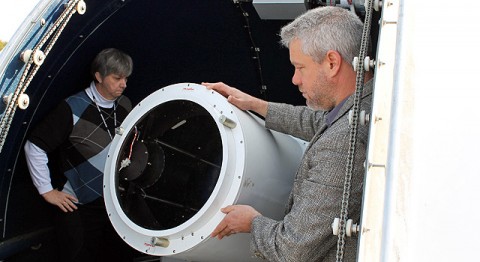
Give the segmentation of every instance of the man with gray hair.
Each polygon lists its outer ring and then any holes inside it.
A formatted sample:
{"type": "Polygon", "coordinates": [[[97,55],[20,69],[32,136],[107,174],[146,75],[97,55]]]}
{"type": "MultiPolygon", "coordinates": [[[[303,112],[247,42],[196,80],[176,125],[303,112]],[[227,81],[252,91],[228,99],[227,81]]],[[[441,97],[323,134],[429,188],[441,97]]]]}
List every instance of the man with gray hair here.
{"type": "Polygon", "coordinates": [[[133,71],[133,65],[131,57],[118,49],[108,48],[97,54],[91,65],[92,82],[89,87],[67,98],[34,128],[24,147],[28,166],[34,185],[45,201],[58,208],[55,224],[60,254],[59,261],[101,261],[102,252],[107,254],[110,261],[131,261],[129,249],[116,233],[110,223],[103,201],[103,170],[110,144],[115,134],[115,128],[119,126],[132,108],[130,100],[122,94],[126,87],[127,79],[133,71]],[[48,153],[58,152],[59,157],[58,161],[62,175],[61,183],[54,188],[48,162],[48,153]]]}
{"type": "MultiPolygon", "coordinates": [[[[229,102],[243,110],[251,110],[265,117],[265,127],[297,137],[310,142],[305,152],[296,175],[283,220],[277,221],[263,216],[251,206],[241,205],[231,205],[221,209],[226,215],[210,236],[221,239],[234,233],[251,232],[251,252],[257,256],[272,261],[335,261],[336,257],[337,237],[332,234],[332,221],[340,215],[349,145],[349,130],[348,112],[352,109],[356,84],[356,73],[352,66],[353,58],[359,54],[363,29],[362,21],[353,13],[339,7],[320,7],[308,11],[281,29],[281,43],[289,48],[290,60],[295,69],[292,81],[306,99],[307,106],[297,106],[268,102],[249,95],[223,83],[203,83],[207,88],[215,90],[227,97],[229,102]]],[[[354,164],[348,217],[358,222],[360,216],[364,171],[363,164],[365,160],[368,136],[368,126],[359,126],[354,164]]],[[[367,73],[361,108],[367,112],[371,111],[372,75],[367,73]]],[[[356,261],[357,238],[348,238],[345,245],[344,261],[356,261]]]]}

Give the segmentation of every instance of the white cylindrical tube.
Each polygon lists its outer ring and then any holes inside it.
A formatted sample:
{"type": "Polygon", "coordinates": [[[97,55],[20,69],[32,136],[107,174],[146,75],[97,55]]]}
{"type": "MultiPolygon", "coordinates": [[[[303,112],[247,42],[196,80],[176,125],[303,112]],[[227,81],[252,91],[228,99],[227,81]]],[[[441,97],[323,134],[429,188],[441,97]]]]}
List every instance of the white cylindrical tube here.
{"type": "Polygon", "coordinates": [[[146,254],[198,261],[256,261],[249,252],[250,234],[238,234],[219,240],[208,237],[225,215],[219,209],[232,204],[244,204],[251,205],[265,216],[280,220],[293,183],[293,179],[307,142],[266,129],[261,119],[230,104],[223,96],[198,84],[182,83],[165,87],[153,93],[138,104],[120,126],[125,131],[115,136],[110,147],[105,169],[104,193],[107,210],[113,226],[122,238],[132,247],[146,254]],[[169,245],[153,245],[151,239],[161,239],[169,245]]]}

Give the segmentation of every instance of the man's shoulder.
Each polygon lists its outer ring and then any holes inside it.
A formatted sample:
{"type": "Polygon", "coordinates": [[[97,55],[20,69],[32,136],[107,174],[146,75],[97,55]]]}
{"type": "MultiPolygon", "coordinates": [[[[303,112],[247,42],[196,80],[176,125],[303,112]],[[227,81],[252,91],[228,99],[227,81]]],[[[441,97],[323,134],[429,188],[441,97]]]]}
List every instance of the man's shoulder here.
{"type": "Polygon", "coordinates": [[[85,110],[90,106],[92,102],[84,90],[83,90],[79,92],[66,98],[65,101],[71,109],[72,113],[78,116],[82,115],[85,110]]]}
{"type": "Polygon", "coordinates": [[[117,101],[118,105],[124,108],[128,111],[131,111],[132,107],[132,105],[131,101],[127,96],[123,95],[117,99],[117,101]]]}
{"type": "Polygon", "coordinates": [[[90,98],[88,96],[85,91],[86,90],[82,90],[66,98],[65,97],[65,102],[70,105],[77,104],[90,104],[91,102],[90,98]]]}

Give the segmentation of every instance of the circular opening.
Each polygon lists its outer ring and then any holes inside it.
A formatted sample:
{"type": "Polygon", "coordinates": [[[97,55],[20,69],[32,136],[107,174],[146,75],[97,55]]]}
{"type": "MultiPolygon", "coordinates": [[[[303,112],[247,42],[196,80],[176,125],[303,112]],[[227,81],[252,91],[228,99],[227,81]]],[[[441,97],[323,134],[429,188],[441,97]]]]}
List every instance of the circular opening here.
{"type": "Polygon", "coordinates": [[[115,191],[121,207],[127,217],[137,225],[147,229],[156,230],[163,230],[173,228],[185,222],[197,213],[207,201],[214,189],[220,174],[222,162],[222,144],[219,130],[215,121],[209,113],[199,104],[186,100],[175,100],[166,102],[155,107],[138,120],[132,130],[128,130],[128,134],[122,145],[116,162],[115,181],[115,191]]]}

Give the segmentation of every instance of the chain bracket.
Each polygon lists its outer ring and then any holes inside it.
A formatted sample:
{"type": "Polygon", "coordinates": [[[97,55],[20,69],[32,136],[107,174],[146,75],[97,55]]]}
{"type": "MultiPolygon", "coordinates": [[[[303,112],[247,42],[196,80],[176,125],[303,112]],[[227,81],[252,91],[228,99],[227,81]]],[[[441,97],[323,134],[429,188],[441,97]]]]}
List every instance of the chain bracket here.
{"type": "MultiPolygon", "coordinates": [[[[77,12],[80,13],[86,11],[86,6],[82,9],[82,4],[83,0],[73,0],[66,4],[65,5],[65,9],[47,32],[39,41],[32,50],[26,50],[20,54],[20,60],[24,62],[26,65],[19,82],[17,86],[9,99],[4,97],[4,101],[8,101],[4,116],[0,121],[0,153],[2,150],[17,107],[21,109],[25,109],[28,107],[30,100],[26,94],[24,94],[27,88],[47,56],[73,15],[77,12]],[[39,50],[46,44],[47,44],[43,51],[39,50]],[[81,7],[79,12],[76,7],[81,7]]],[[[41,26],[45,25],[40,20],[41,26]]]]}
{"type": "MultiPolygon", "coordinates": [[[[350,237],[354,235],[356,236],[360,230],[360,225],[353,223],[353,221],[352,219],[348,219],[345,228],[345,232],[348,237],[350,237]]],[[[340,231],[340,220],[339,218],[335,218],[332,224],[332,228],[333,234],[334,235],[338,236],[340,231]]]]}

